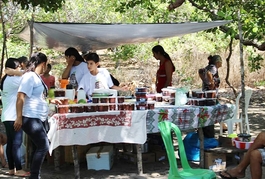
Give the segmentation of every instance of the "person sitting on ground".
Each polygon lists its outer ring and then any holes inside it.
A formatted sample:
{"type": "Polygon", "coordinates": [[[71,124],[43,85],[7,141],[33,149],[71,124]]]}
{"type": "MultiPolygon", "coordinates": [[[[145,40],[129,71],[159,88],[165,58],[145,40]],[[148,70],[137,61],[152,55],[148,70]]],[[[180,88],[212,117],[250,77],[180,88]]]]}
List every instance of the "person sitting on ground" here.
{"type": "Polygon", "coordinates": [[[41,76],[41,77],[43,81],[46,85],[49,90],[51,87],[55,87],[55,77],[52,75],[50,75],[51,68],[52,68],[51,64],[47,64],[46,70],[44,72],[41,76]]]}
{"type": "Polygon", "coordinates": [[[109,73],[107,69],[103,68],[98,68],[99,64],[99,56],[95,53],[90,53],[85,56],[85,59],[87,63],[87,67],[89,70],[89,72],[83,76],[78,87],[78,89],[82,89],[86,92],[87,96],[91,96],[95,89],[113,89],[120,90],[124,91],[127,90],[127,87],[119,87],[114,85],[109,73]]]}
{"type": "Polygon", "coordinates": [[[250,165],[251,177],[253,179],[261,179],[262,177],[262,166],[265,166],[265,132],[262,132],[258,134],[258,135],[239,164],[235,167],[229,170],[223,171],[218,174],[224,179],[229,179],[244,178],[247,167],[250,165]]]}

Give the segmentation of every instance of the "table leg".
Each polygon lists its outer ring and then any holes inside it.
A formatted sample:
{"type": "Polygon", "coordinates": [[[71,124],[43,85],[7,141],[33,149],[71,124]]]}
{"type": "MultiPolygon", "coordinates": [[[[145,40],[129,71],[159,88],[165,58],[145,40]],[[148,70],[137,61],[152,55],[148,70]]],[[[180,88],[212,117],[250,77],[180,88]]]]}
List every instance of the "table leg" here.
{"type": "Polygon", "coordinates": [[[142,158],[142,152],[141,145],[139,144],[134,144],[136,145],[137,153],[137,159],[138,173],[140,175],[144,174],[143,173],[142,158]]]}
{"type": "Polygon", "coordinates": [[[199,137],[200,143],[200,168],[204,168],[204,140],[203,129],[202,128],[198,128],[199,137]]]}
{"type": "Polygon", "coordinates": [[[80,179],[80,170],[78,157],[77,152],[77,147],[78,146],[74,145],[72,147],[72,152],[74,164],[75,175],[75,179],[80,179]]]}

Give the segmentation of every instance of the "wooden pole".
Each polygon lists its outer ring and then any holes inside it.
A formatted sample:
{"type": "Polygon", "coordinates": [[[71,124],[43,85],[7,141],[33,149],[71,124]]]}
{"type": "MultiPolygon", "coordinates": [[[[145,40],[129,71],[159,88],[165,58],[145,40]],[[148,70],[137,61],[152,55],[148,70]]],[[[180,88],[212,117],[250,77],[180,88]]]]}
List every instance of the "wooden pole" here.
{"type": "Polygon", "coordinates": [[[242,104],[242,113],[241,118],[242,116],[243,133],[246,133],[246,129],[245,114],[246,113],[245,108],[245,87],[244,78],[245,74],[244,71],[244,67],[243,50],[242,35],[242,31],[241,16],[240,9],[239,7],[238,14],[238,26],[239,34],[240,46],[239,44],[240,52],[240,57],[241,73],[241,83],[242,99],[243,97],[242,104]]]}

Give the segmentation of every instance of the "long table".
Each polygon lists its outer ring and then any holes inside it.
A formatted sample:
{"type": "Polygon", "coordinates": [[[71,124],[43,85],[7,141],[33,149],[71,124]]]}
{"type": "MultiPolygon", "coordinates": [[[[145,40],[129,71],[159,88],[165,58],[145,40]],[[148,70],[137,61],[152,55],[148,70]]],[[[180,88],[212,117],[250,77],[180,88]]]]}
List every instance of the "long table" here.
{"type": "Polygon", "coordinates": [[[159,121],[168,120],[176,124],[183,131],[193,129],[197,129],[206,126],[213,125],[227,119],[232,117],[235,106],[230,104],[219,105],[219,104],[214,106],[184,106],[180,107],[172,106],[161,106],[151,110],[125,111],[94,112],[88,113],[78,113],[56,114],[52,115],[49,120],[50,128],[48,135],[48,137],[51,143],[49,149],[50,155],[53,150],[59,146],[73,146],[73,154],[75,169],[75,178],[80,178],[79,167],[76,151],[76,145],[84,145],[101,142],[118,143],[131,143],[137,145],[138,171],[140,175],[143,173],[142,167],[141,144],[145,143],[146,139],[148,133],[155,133],[159,132],[158,125],[159,121]]]}

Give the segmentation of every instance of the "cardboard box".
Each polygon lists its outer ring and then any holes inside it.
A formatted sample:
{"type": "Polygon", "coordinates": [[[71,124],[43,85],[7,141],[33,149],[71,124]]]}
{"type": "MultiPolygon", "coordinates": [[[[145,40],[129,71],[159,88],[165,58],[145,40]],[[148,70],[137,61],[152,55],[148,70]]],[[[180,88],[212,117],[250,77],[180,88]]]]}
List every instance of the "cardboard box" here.
{"type": "Polygon", "coordinates": [[[209,169],[209,167],[215,165],[215,161],[216,159],[220,159],[223,161],[221,162],[226,162],[226,154],[217,153],[209,152],[204,152],[204,168],[209,169]]]}
{"type": "MultiPolygon", "coordinates": [[[[86,154],[90,147],[90,145],[86,145],[84,146],[77,146],[77,153],[79,162],[85,162],[86,160],[85,161],[86,157],[86,154]]],[[[73,163],[72,147],[73,146],[64,146],[64,154],[65,162],[69,163],[73,163]]]]}
{"type": "Polygon", "coordinates": [[[218,140],[220,148],[221,147],[233,147],[234,145],[233,140],[232,142],[232,138],[227,137],[223,136],[219,136],[218,140]]]}
{"type": "Polygon", "coordinates": [[[166,151],[154,151],[156,158],[156,162],[165,161],[169,160],[168,159],[166,151]]]}
{"type": "Polygon", "coordinates": [[[165,148],[164,143],[162,137],[160,133],[151,133],[153,134],[148,134],[147,137],[148,143],[152,145],[158,145],[162,147],[163,148],[165,148]]]}
{"type": "MultiPolygon", "coordinates": [[[[151,152],[147,152],[149,153],[142,153],[142,163],[148,163],[155,162],[155,153],[151,152]]],[[[136,164],[137,162],[137,154],[129,152],[124,152],[123,155],[123,159],[124,159],[128,162],[136,164]]]]}
{"type": "Polygon", "coordinates": [[[114,160],[113,150],[113,146],[111,145],[107,145],[109,146],[97,146],[90,148],[86,155],[87,165],[87,169],[102,170],[110,170],[113,164],[114,160]]]}

